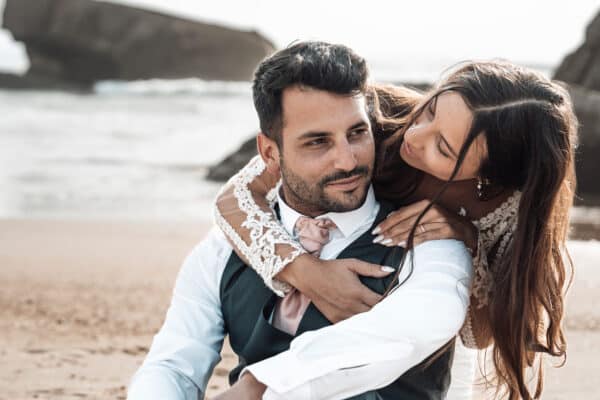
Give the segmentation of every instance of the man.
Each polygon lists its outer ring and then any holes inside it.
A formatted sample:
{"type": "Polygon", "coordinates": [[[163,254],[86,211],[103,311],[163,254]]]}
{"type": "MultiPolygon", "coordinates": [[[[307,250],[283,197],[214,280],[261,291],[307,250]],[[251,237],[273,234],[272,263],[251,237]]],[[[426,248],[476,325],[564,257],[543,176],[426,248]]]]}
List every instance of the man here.
{"type": "MultiPolygon", "coordinates": [[[[205,393],[206,384],[219,356],[224,337],[228,334],[232,348],[240,358],[240,364],[229,376],[233,387],[220,397],[235,399],[341,399],[359,395],[359,399],[442,399],[447,389],[452,352],[448,348],[437,351],[456,334],[466,315],[470,274],[470,257],[463,245],[456,241],[435,241],[418,246],[414,252],[414,270],[407,281],[371,310],[331,326],[324,316],[297,291],[281,299],[265,287],[260,277],[237,256],[219,231],[214,230],[192,252],[181,269],[164,325],[156,336],[146,360],[134,377],[129,392],[129,399],[196,399],[205,393]],[[425,363],[414,367],[433,353],[437,353],[425,363]]],[[[374,165],[375,149],[365,100],[367,69],[364,60],[344,46],[315,42],[296,43],[262,62],[256,73],[253,89],[262,132],[257,137],[258,150],[266,167],[281,171],[282,183],[278,201],[278,214],[287,231],[298,235],[303,245],[324,259],[354,257],[380,265],[399,264],[400,252],[372,242],[371,229],[392,210],[388,205],[377,203],[370,182],[374,165]]],[[[370,288],[382,293],[390,282],[389,271],[385,269],[362,281],[370,288]]],[[[408,266],[400,277],[408,275],[408,266]]]]}

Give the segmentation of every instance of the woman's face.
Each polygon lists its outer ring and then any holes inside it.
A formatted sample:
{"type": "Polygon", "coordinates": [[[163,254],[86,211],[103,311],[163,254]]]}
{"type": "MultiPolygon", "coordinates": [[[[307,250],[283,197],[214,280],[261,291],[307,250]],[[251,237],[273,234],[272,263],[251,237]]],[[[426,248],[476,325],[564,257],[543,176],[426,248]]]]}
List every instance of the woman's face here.
{"type": "MultiPolygon", "coordinates": [[[[407,130],[400,151],[401,158],[409,165],[426,173],[445,181],[449,180],[456,163],[458,154],[471,126],[473,115],[460,95],[452,90],[441,94],[427,105],[421,114],[407,130]]],[[[477,177],[480,165],[487,152],[484,136],[480,134],[470,147],[455,180],[473,179],[477,177]]]]}

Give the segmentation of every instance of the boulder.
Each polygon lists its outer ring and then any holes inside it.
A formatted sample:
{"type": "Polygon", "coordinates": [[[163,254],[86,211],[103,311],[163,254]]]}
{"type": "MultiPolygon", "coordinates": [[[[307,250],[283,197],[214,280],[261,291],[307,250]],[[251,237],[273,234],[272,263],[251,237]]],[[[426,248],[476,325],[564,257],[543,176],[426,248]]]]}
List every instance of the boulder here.
{"type": "Polygon", "coordinates": [[[84,86],[100,80],[131,80],[156,78],[171,79],[195,77],[211,80],[250,80],[254,69],[261,59],[274,51],[274,45],[255,31],[243,31],[185,19],[123,5],[87,0],[6,0],[3,21],[3,26],[10,31],[15,39],[24,43],[31,65],[28,75],[41,79],[78,83],[84,86]]]}
{"type": "Polygon", "coordinates": [[[600,13],[590,22],[587,28],[584,42],[573,52],[566,56],[555,72],[554,78],[571,84],[575,84],[586,88],[600,91],[600,13]]]}
{"type": "Polygon", "coordinates": [[[580,126],[579,133],[579,147],[576,156],[576,165],[578,194],[584,204],[588,204],[597,203],[600,193],[600,164],[596,158],[600,152],[600,91],[595,91],[573,85],[569,89],[574,105],[576,114],[578,118],[580,126]]]}
{"type": "Polygon", "coordinates": [[[213,181],[222,182],[226,181],[250,161],[250,159],[257,154],[256,135],[254,135],[243,143],[238,149],[216,164],[209,168],[206,178],[213,181]]]}
{"type": "Polygon", "coordinates": [[[566,56],[555,72],[554,78],[568,84],[580,125],[579,134],[579,146],[576,164],[577,169],[578,191],[579,196],[585,204],[597,203],[589,199],[599,198],[600,192],[600,171],[596,157],[600,150],[600,14],[599,12],[587,27],[584,42],[573,52],[566,56]]]}

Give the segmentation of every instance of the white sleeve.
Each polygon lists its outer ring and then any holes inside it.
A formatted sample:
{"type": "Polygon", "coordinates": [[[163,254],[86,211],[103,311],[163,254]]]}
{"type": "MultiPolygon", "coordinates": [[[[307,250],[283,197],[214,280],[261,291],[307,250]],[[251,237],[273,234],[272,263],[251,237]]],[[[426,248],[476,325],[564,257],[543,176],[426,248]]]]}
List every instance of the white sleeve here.
{"type": "Polygon", "coordinates": [[[220,354],[225,333],[220,301],[219,290],[220,279],[231,248],[220,232],[213,230],[207,239],[197,246],[185,260],[176,282],[171,303],[163,326],[155,337],[149,352],[143,364],[132,379],[128,392],[128,400],[176,399],[183,400],[196,400],[201,397],[198,393],[205,393],[206,385],[214,367],[220,360],[220,354]]]}
{"type": "MultiPolygon", "coordinates": [[[[464,322],[468,306],[470,284],[472,277],[471,257],[462,243],[455,240],[440,240],[427,242],[416,247],[414,251],[414,269],[411,276],[387,297],[368,312],[358,314],[340,323],[301,335],[292,342],[290,350],[250,366],[245,371],[249,371],[260,381],[269,386],[263,399],[341,399],[387,386],[408,370],[421,362],[455,336],[464,322]]],[[[408,257],[401,276],[407,276],[410,266],[408,257]]]]}

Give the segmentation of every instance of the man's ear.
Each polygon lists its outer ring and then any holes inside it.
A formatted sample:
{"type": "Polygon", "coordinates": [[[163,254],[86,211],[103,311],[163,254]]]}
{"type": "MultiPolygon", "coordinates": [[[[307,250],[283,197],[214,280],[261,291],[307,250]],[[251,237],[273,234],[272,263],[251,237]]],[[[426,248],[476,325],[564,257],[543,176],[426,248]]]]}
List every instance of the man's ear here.
{"type": "Polygon", "coordinates": [[[261,132],[257,136],[257,146],[258,152],[265,163],[267,168],[272,172],[279,173],[280,161],[280,150],[275,140],[270,138],[261,132]]]}

